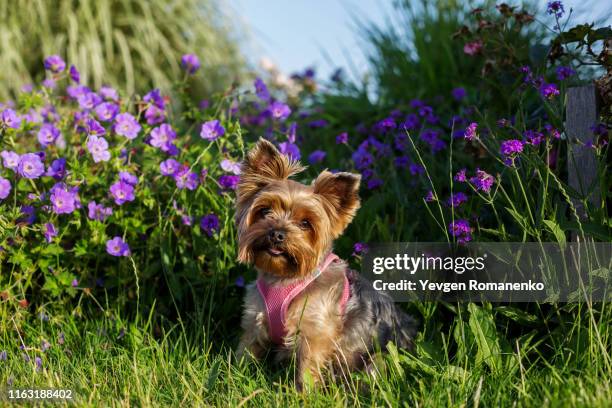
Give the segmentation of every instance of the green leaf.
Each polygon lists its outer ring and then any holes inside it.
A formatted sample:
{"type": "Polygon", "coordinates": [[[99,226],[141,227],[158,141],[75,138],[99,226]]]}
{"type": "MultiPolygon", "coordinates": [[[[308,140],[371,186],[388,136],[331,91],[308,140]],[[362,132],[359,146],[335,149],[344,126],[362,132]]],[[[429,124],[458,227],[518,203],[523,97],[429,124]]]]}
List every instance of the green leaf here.
{"type": "Polygon", "coordinates": [[[213,389],[217,379],[220,371],[219,369],[221,361],[220,357],[216,359],[212,366],[208,376],[207,383],[207,390],[210,391],[213,389]]]}
{"type": "Polygon", "coordinates": [[[501,350],[493,317],[490,308],[479,307],[471,302],[468,306],[468,311],[470,312],[469,323],[470,328],[475,337],[478,350],[475,363],[480,364],[484,363],[490,368],[492,373],[497,374],[500,372],[503,366],[502,361],[501,350]]]}
{"type": "Polygon", "coordinates": [[[495,311],[514,321],[523,325],[537,325],[541,323],[540,319],[536,316],[535,316],[517,308],[512,307],[508,306],[500,306],[495,308],[495,311]]]}
{"type": "Polygon", "coordinates": [[[562,244],[566,244],[566,239],[565,234],[561,228],[555,221],[551,220],[543,220],[543,221],[548,228],[553,234],[558,243],[562,244]]]}

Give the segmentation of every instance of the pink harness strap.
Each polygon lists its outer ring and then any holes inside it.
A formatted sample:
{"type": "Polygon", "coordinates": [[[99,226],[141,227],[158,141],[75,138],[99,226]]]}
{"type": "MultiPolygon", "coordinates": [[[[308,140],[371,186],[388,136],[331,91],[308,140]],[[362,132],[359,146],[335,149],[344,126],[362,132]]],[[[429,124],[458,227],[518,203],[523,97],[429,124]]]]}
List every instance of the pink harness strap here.
{"type": "MultiPolygon", "coordinates": [[[[276,344],[282,344],[286,333],[285,322],[285,316],[289,306],[293,300],[298,295],[333,263],[340,259],[337,255],[330,253],[318,268],[318,272],[303,280],[284,286],[279,287],[275,286],[269,286],[263,279],[259,278],[256,283],[259,292],[263,299],[266,306],[270,336],[272,341],[276,344]]],[[[345,308],[350,295],[350,285],[345,273],[343,291],[340,301],[340,312],[344,313],[345,308]]]]}

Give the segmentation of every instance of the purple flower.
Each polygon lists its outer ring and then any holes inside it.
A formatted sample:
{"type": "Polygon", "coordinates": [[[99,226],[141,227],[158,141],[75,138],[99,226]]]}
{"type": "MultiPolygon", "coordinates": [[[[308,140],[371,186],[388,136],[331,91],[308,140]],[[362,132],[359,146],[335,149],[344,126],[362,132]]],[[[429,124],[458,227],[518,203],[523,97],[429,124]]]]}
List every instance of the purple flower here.
{"type": "Polygon", "coordinates": [[[56,55],[51,55],[44,60],[44,67],[45,69],[57,74],[61,72],[65,69],[66,65],[64,61],[60,56],[56,55]]]}
{"type": "Polygon", "coordinates": [[[63,178],[66,174],[66,158],[60,158],[53,161],[51,165],[47,169],[45,175],[53,178],[59,180],[63,178]]]}
{"type": "Polygon", "coordinates": [[[542,96],[547,99],[551,99],[556,96],[560,93],[558,88],[555,84],[543,82],[539,87],[539,91],[542,96]]]}
{"type": "Polygon", "coordinates": [[[225,171],[236,175],[240,175],[241,171],[241,168],[240,163],[238,163],[228,159],[221,160],[220,167],[225,171]]]}
{"type": "Polygon", "coordinates": [[[201,138],[209,141],[213,141],[225,134],[225,128],[221,125],[219,120],[212,120],[206,122],[202,125],[200,134],[201,138]]]}
{"type": "Polygon", "coordinates": [[[311,129],[322,128],[326,127],[329,123],[327,120],[323,119],[318,119],[308,123],[308,125],[311,129]]]}
{"type": "Polygon", "coordinates": [[[549,15],[555,15],[556,18],[561,18],[563,15],[565,10],[563,5],[561,1],[549,1],[547,5],[547,11],[549,15]]]}
{"type": "Polygon", "coordinates": [[[105,221],[113,212],[112,208],[108,207],[104,207],[102,204],[98,204],[94,201],[90,201],[88,204],[88,217],[93,220],[101,221],[105,221]]]}
{"type": "Polygon", "coordinates": [[[399,156],[394,159],[394,166],[399,169],[407,169],[410,163],[410,158],[407,156],[399,156]]]}
{"type": "Polygon", "coordinates": [[[69,85],[71,86],[67,86],[66,91],[69,97],[74,100],[77,100],[79,96],[92,91],[91,90],[91,89],[83,85],[69,85]]]}
{"type": "Polygon", "coordinates": [[[355,165],[358,170],[362,170],[371,166],[375,158],[368,152],[366,147],[361,146],[352,154],[352,159],[355,165]]]}
{"type": "Polygon", "coordinates": [[[172,143],[176,138],[176,134],[172,127],[168,124],[165,123],[155,128],[151,132],[151,138],[149,142],[153,147],[159,148],[163,151],[166,152],[170,151],[172,147],[172,143]]]}
{"type": "Polygon", "coordinates": [[[411,163],[409,167],[409,172],[410,170],[411,175],[415,176],[420,175],[425,173],[425,169],[422,165],[415,163],[411,163]]]}
{"type": "Polygon", "coordinates": [[[257,97],[266,102],[269,102],[271,97],[267,87],[264,82],[260,78],[256,78],[254,82],[254,85],[257,97]]]}
{"type": "Polygon", "coordinates": [[[316,150],[310,154],[308,158],[309,163],[313,164],[317,163],[321,163],[325,158],[327,153],[321,150],[316,150]]]}
{"type": "Polygon", "coordinates": [[[466,170],[464,167],[463,169],[459,170],[454,177],[454,180],[458,182],[465,182],[467,181],[466,174],[466,170]]]}
{"type": "Polygon", "coordinates": [[[173,176],[176,183],[177,189],[182,189],[186,188],[189,190],[194,190],[197,188],[199,179],[198,174],[194,172],[191,172],[189,166],[183,165],[173,176]]]}
{"type": "Polygon", "coordinates": [[[81,94],[77,97],[77,101],[80,107],[85,110],[91,110],[102,101],[101,97],[94,92],[89,91],[81,94]]]}
{"type": "Polygon", "coordinates": [[[450,233],[453,237],[457,238],[457,242],[462,243],[468,242],[472,240],[472,236],[471,234],[472,230],[470,226],[468,221],[464,219],[458,219],[451,222],[448,227],[450,233]]]}
{"type": "Polygon", "coordinates": [[[299,148],[296,144],[289,141],[287,141],[279,144],[279,151],[293,160],[299,160],[301,157],[300,149],[299,148]]]}
{"type": "Polygon", "coordinates": [[[162,175],[167,176],[173,176],[179,169],[180,165],[176,160],[172,159],[168,159],[160,163],[160,171],[162,175]]]}
{"type": "Polygon", "coordinates": [[[2,350],[0,353],[0,361],[6,361],[7,359],[7,352],[6,350],[2,350]]]}
{"type": "Polygon", "coordinates": [[[56,127],[51,124],[43,124],[38,132],[37,137],[40,144],[45,148],[55,142],[57,138],[61,135],[60,131],[56,127]]]}
{"type": "Polygon", "coordinates": [[[43,227],[43,231],[45,238],[48,243],[51,243],[54,237],[58,235],[58,233],[53,223],[45,223],[43,227]]]}
{"type": "Polygon", "coordinates": [[[291,110],[288,105],[278,101],[274,101],[267,109],[273,120],[285,121],[290,114],[291,114],[291,110]]]}
{"type": "Polygon", "coordinates": [[[380,133],[383,133],[394,129],[398,126],[397,125],[394,119],[390,117],[387,117],[376,123],[373,127],[374,130],[380,133]]]}
{"type": "Polygon", "coordinates": [[[440,132],[436,130],[432,129],[424,129],[420,135],[420,139],[427,143],[430,147],[432,152],[435,153],[442,150],[446,147],[446,142],[445,142],[439,138],[440,132]]]}
{"type": "Polygon", "coordinates": [[[38,154],[30,153],[26,153],[20,157],[18,168],[18,172],[20,176],[31,179],[35,179],[41,176],[45,172],[45,167],[38,154]]]}
{"type": "Polygon", "coordinates": [[[119,180],[124,182],[133,186],[136,186],[138,183],[138,177],[126,171],[121,171],[119,174],[119,180]]]}
{"type": "Polygon", "coordinates": [[[344,144],[348,143],[348,133],[346,132],[344,132],[336,136],[336,143],[339,144],[344,144]]]}
{"type": "Polygon", "coordinates": [[[47,78],[42,81],[42,86],[48,89],[52,90],[56,88],[56,81],[52,78],[47,78]]]}
{"type": "Polygon", "coordinates": [[[513,139],[502,142],[500,146],[500,151],[503,156],[508,157],[516,155],[523,151],[523,141],[513,139]]]}
{"type": "Polygon", "coordinates": [[[194,54],[186,54],[182,56],[181,61],[182,67],[190,74],[194,74],[200,67],[200,62],[198,57],[194,54]]]}
{"type": "Polygon", "coordinates": [[[218,231],[220,226],[220,221],[218,215],[211,213],[201,218],[200,226],[203,231],[211,238],[214,234],[214,233],[218,231]]]}
{"type": "Polygon", "coordinates": [[[462,87],[457,87],[452,90],[451,93],[452,96],[455,100],[460,101],[465,98],[466,94],[466,92],[464,88],[462,87]]]}
{"type": "Polygon", "coordinates": [[[76,193],[67,190],[66,186],[62,183],[58,183],[50,190],[51,192],[50,200],[53,205],[53,209],[54,213],[59,214],[69,214],[75,211],[77,204],[77,197],[76,193]]]}
{"type": "Polygon", "coordinates": [[[188,215],[182,215],[181,218],[182,223],[187,226],[191,226],[193,222],[193,217],[192,217],[188,215]]]}
{"type": "Polygon", "coordinates": [[[105,134],[106,132],[105,128],[96,120],[94,118],[88,117],[85,120],[85,130],[89,136],[90,135],[97,136],[101,136],[105,134]]]}
{"type": "Polygon", "coordinates": [[[104,137],[98,137],[91,135],[87,143],[87,147],[88,151],[92,154],[94,162],[97,163],[101,161],[106,161],[110,160],[111,155],[108,149],[108,143],[104,137]]]}
{"type": "Polygon", "coordinates": [[[370,190],[373,190],[378,188],[383,185],[383,180],[377,177],[372,177],[372,178],[368,180],[366,187],[370,190]]]}
{"type": "Polygon", "coordinates": [[[22,222],[27,224],[29,225],[33,224],[36,219],[36,211],[34,207],[30,206],[20,206],[21,214],[25,216],[25,217],[20,218],[19,217],[18,222],[22,222]]]}
{"type": "Polygon", "coordinates": [[[10,181],[0,176],[0,200],[2,200],[6,199],[9,195],[11,191],[11,186],[10,181]]]}
{"type": "Polygon", "coordinates": [[[218,182],[222,189],[227,190],[235,190],[237,187],[239,180],[240,180],[240,176],[236,175],[223,175],[219,177],[218,182]]]}
{"type": "Polygon", "coordinates": [[[5,109],[2,113],[0,117],[0,125],[5,128],[19,129],[21,123],[21,119],[13,109],[5,109]]]}
{"type": "Polygon", "coordinates": [[[432,191],[430,189],[424,198],[426,202],[431,202],[436,201],[436,199],[432,191]]]}
{"type": "Polygon", "coordinates": [[[69,69],[69,75],[72,80],[73,81],[78,84],[79,82],[80,84],[80,74],[76,67],[73,65],[71,65],[69,69]]]}
{"type": "Polygon", "coordinates": [[[236,287],[243,288],[245,287],[245,280],[244,276],[241,275],[236,278],[235,283],[234,283],[236,287]]]}
{"type": "Polygon", "coordinates": [[[128,244],[119,236],[115,236],[114,238],[106,242],[106,250],[108,254],[118,257],[123,256],[130,256],[131,252],[128,244]]]}
{"type": "Polygon", "coordinates": [[[478,169],[477,168],[475,177],[470,178],[470,182],[474,185],[476,189],[484,192],[489,193],[493,184],[495,180],[493,176],[482,170],[478,169]]]}
{"type": "Polygon", "coordinates": [[[35,361],[36,371],[41,371],[42,369],[42,360],[39,356],[35,357],[35,361]]]}
{"type": "Polygon", "coordinates": [[[526,143],[534,146],[538,146],[544,139],[544,136],[542,132],[531,130],[526,130],[523,134],[527,141],[526,143]]]}
{"type": "Polygon", "coordinates": [[[560,139],[561,136],[560,132],[551,125],[549,124],[545,124],[544,129],[555,139],[560,139]]]}
{"type": "Polygon", "coordinates": [[[477,135],[476,131],[478,126],[477,123],[473,122],[465,129],[464,136],[465,139],[470,141],[474,139],[477,135]]]}
{"type": "Polygon", "coordinates": [[[576,74],[576,73],[571,67],[567,66],[560,66],[556,68],[556,74],[558,81],[562,81],[576,74]]]}
{"type": "Polygon", "coordinates": [[[119,100],[119,96],[117,92],[114,88],[107,86],[102,86],[99,91],[100,95],[106,100],[108,100],[116,102],[119,100]]]}
{"type": "MultiPolygon", "coordinates": [[[[78,281],[76,278],[72,280],[71,285],[74,288],[78,287],[79,282],[78,281]]],[[[60,333],[60,339],[65,340],[61,338],[64,336],[63,335],[63,333],[60,333]]],[[[59,344],[63,344],[63,341],[59,342],[58,340],[59,344]]]]}
{"type": "Polygon", "coordinates": [[[164,99],[161,94],[160,90],[156,88],[147,93],[143,98],[143,101],[154,105],[161,109],[165,109],[165,103],[164,99]]]}
{"type": "Polygon", "coordinates": [[[359,242],[358,242],[354,244],[353,249],[353,255],[359,255],[367,253],[369,251],[369,247],[367,244],[359,242]]]}
{"type": "Polygon", "coordinates": [[[114,131],[118,134],[132,140],[136,138],[141,129],[140,125],[134,116],[129,113],[122,113],[115,117],[114,131]]]}
{"type": "Polygon", "coordinates": [[[166,113],[164,109],[159,107],[153,104],[146,109],[145,113],[145,117],[149,125],[154,125],[162,123],[166,118],[166,113]]]}
{"type": "Polygon", "coordinates": [[[447,202],[448,205],[455,208],[468,201],[468,198],[466,194],[462,192],[458,192],[456,193],[452,193],[447,202]]]}
{"type": "Polygon", "coordinates": [[[112,102],[103,102],[95,107],[95,112],[99,120],[106,122],[112,121],[119,113],[120,109],[118,105],[112,102]]]}
{"type": "Polygon", "coordinates": [[[134,191],[134,187],[131,185],[122,181],[119,181],[110,186],[110,191],[111,195],[117,205],[121,205],[126,202],[133,201],[135,198],[134,191]]]}
{"type": "Polygon", "coordinates": [[[3,160],[3,164],[5,168],[15,171],[17,170],[20,160],[20,155],[12,151],[2,151],[0,154],[3,160]]]}

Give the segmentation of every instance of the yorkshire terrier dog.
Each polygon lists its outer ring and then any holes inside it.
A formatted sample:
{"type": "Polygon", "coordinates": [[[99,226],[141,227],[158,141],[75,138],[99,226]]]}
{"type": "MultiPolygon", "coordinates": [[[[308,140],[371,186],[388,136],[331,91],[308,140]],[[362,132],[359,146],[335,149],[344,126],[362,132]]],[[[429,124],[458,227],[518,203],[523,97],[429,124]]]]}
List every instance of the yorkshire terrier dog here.
{"type": "Polygon", "coordinates": [[[315,382],[322,382],[324,372],[343,372],[364,367],[378,344],[383,347],[390,341],[399,347],[410,349],[416,332],[416,322],[397,308],[391,298],[374,290],[370,283],[352,270],[332,252],[333,241],[341,235],[360,207],[358,192],[360,176],[345,172],[333,173],[324,170],[310,186],[288,179],[304,169],[300,164],[279,153],[275,145],[261,138],[242,163],[240,182],[237,191],[238,258],[240,262],[256,266],[258,280],[247,287],[242,320],[243,333],[238,349],[238,356],[248,354],[257,359],[263,357],[266,351],[274,347],[277,361],[289,359],[295,352],[296,362],[296,385],[301,389],[306,375],[310,374],[315,382]]]}

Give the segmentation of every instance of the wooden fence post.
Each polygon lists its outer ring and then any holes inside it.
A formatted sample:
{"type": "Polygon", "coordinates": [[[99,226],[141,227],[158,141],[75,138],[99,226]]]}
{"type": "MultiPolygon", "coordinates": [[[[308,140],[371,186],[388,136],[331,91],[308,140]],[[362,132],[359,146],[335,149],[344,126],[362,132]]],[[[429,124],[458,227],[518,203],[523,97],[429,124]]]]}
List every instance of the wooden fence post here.
{"type": "MultiPolygon", "coordinates": [[[[588,198],[590,202],[595,203],[599,201],[599,190],[597,184],[597,162],[594,150],[583,145],[592,140],[594,136],[591,127],[599,121],[597,91],[594,83],[585,86],[569,88],[567,94],[566,123],[566,134],[568,138],[568,182],[573,189],[584,195],[589,194],[588,198]]],[[[573,200],[579,216],[585,216],[585,210],[582,204],[577,200],[573,200]]]]}

